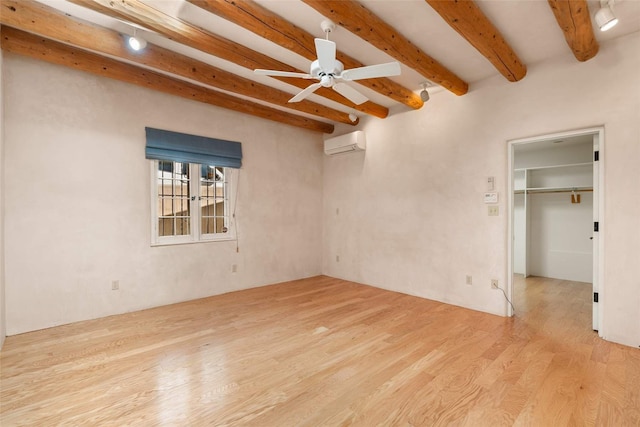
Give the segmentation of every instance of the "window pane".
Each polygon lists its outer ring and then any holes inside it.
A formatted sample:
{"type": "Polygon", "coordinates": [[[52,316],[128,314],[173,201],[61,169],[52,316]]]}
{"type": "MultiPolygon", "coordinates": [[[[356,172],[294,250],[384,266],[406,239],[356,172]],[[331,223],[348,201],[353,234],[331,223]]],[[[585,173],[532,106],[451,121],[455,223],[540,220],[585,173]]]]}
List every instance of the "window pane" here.
{"type": "Polygon", "coordinates": [[[167,172],[172,173],[173,171],[173,162],[165,161],[158,161],[158,171],[161,176],[162,172],[167,172]]]}
{"type": "Polygon", "coordinates": [[[186,235],[190,234],[190,226],[189,217],[190,213],[189,174],[189,164],[176,162],[164,161],[158,161],[157,177],[158,193],[157,204],[158,226],[158,236],[165,236],[186,235]]]}
{"type": "Polygon", "coordinates": [[[173,201],[174,200],[170,197],[160,197],[158,200],[159,208],[158,212],[158,216],[169,216],[173,215],[172,205],[173,201]]]}
{"type": "Polygon", "coordinates": [[[203,217],[201,221],[202,233],[205,234],[209,234],[214,232],[214,222],[213,218],[209,217],[203,217]]]}
{"type": "Polygon", "coordinates": [[[160,218],[158,228],[159,232],[159,236],[170,236],[174,235],[173,218],[160,218]]]}
{"type": "Polygon", "coordinates": [[[164,210],[164,201],[162,198],[158,198],[157,203],[157,215],[160,217],[165,215],[164,210]]]}
{"type": "Polygon", "coordinates": [[[179,218],[177,219],[176,220],[176,235],[186,235],[190,234],[189,219],[190,218],[179,218]]]}
{"type": "Polygon", "coordinates": [[[224,198],[226,182],[225,181],[225,169],[222,167],[209,166],[202,167],[200,181],[200,195],[201,234],[223,233],[225,224],[228,220],[225,216],[224,198]]]}
{"type": "Polygon", "coordinates": [[[174,214],[178,216],[188,216],[189,214],[189,199],[183,198],[175,198],[174,201],[174,214]]]}

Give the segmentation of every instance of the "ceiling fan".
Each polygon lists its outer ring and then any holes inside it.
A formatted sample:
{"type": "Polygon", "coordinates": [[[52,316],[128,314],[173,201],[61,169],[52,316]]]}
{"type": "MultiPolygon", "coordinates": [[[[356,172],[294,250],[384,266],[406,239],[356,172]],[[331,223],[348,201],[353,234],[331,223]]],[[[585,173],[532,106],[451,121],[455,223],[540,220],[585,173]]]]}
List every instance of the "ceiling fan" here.
{"type": "Polygon", "coordinates": [[[287,102],[299,102],[308,96],[320,87],[330,87],[341,95],[357,105],[367,102],[368,98],[355,89],[344,82],[365,79],[400,75],[401,71],[399,62],[393,62],[344,70],[343,63],[336,59],[336,44],[328,39],[329,35],[335,28],[335,24],[327,19],[320,24],[326,35],[326,39],[316,38],[315,43],[317,59],[311,63],[309,74],[304,73],[259,69],[254,70],[255,74],[280,77],[294,77],[320,80],[304,89],[287,102]]]}

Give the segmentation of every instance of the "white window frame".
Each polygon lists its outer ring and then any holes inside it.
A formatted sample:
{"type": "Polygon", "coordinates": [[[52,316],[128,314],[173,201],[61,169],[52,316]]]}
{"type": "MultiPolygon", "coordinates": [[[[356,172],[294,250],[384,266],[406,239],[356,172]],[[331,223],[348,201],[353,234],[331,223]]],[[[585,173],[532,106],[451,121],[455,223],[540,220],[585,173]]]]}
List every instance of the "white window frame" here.
{"type": "Polygon", "coordinates": [[[158,223],[158,187],[157,180],[158,160],[151,160],[150,164],[151,238],[151,246],[159,246],[236,240],[236,231],[234,214],[235,210],[235,185],[238,171],[233,168],[224,167],[224,174],[226,183],[224,196],[225,204],[225,216],[228,220],[227,231],[223,233],[212,233],[202,234],[201,227],[200,188],[201,164],[189,163],[189,174],[191,178],[189,182],[190,206],[190,215],[191,233],[187,235],[165,236],[159,236],[158,223]]]}

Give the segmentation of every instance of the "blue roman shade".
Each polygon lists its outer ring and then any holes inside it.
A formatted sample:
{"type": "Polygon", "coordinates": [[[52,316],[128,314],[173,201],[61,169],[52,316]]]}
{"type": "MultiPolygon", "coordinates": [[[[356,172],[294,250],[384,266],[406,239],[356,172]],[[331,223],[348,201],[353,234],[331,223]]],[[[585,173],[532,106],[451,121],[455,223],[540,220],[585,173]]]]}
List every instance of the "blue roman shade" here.
{"type": "Polygon", "coordinates": [[[146,127],[146,147],[145,154],[147,159],[160,160],[169,160],[179,162],[194,163],[224,167],[240,168],[242,159],[241,143],[169,131],[146,127]]]}

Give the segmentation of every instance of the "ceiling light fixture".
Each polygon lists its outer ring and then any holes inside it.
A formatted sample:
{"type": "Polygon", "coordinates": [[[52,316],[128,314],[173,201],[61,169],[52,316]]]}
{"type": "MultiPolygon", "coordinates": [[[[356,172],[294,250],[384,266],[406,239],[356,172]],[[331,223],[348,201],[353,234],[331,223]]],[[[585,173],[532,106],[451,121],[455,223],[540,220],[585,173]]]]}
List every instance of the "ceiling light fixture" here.
{"type": "Polygon", "coordinates": [[[348,116],[351,121],[351,122],[356,123],[354,122],[358,121],[358,116],[352,113],[351,112],[348,116]]]}
{"type": "Polygon", "coordinates": [[[141,37],[136,34],[136,30],[134,27],[134,31],[133,36],[128,37],[128,43],[129,47],[135,51],[139,51],[144,49],[147,45],[147,41],[141,37]]]}
{"type": "Polygon", "coordinates": [[[421,84],[423,88],[423,89],[420,93],[421,100],[424,102],[427,102],[430,98],[429,93],[426,89],[432,85],[431,82],[426,81],[421,84]]]}
{"type": "Polygon", "coordinates": [[[600,2],[601,8],[595,13],[595,20],[597,24],[601,31],[606,31],[610,29],[615,26],[618,22],[618,18],[614,15],[613,10],[613,6],[614,0],[601,0],[600,2]]]}

